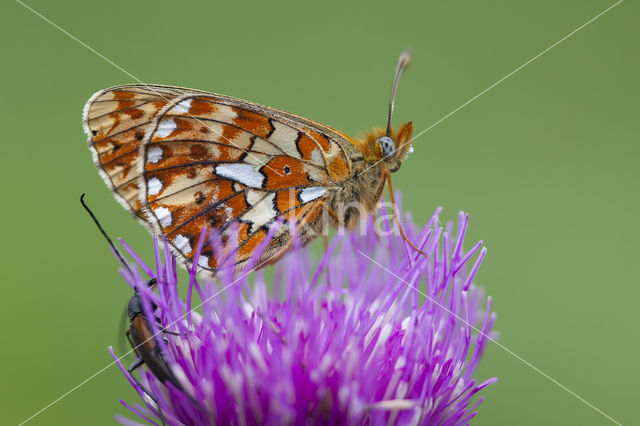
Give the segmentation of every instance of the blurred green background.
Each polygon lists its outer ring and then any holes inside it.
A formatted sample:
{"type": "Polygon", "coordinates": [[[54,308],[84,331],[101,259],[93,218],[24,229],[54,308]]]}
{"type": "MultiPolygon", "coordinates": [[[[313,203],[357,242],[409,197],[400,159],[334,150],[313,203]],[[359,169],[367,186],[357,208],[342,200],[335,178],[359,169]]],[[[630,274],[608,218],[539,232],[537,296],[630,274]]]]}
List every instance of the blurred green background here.
{"type": "MultiPolygon", "coordinates": [[[[483,238],[489,251],[476,281],[493,297],[501,343],[621,423],[637,422],[639,332],[638,327],[639,156],[638,5],[627,0],[414,141],[415,152],[394,177],[407,209],[423,223],[437,206],[444,206],[443,218],[455,218],[461,208],[471,214],[469,244],[483,238]]],[[[184,86],[223,93],[294,112],[352,134],[384,124],[393,67],[401,48],[412,47],[414,59],[399,88],[395,121],[413,120],[417,134],[614,3],[606,0],[576,1],[323,2],[319,3],[115,1],[106,2],[29,0],[25,3],[144,82],[184,86]]],[[[123,237],[148,260],[151,256],[151,237],[115,201],[94,169],[80,123],[83,103],[97,90],[134,80],[15,1],[0,5],[0,34],[2,38],[2,152],[0,162],[2,189],[2,252],[0,424],[18,424],[108,364],[107,345],[117,345],[119,317],[131,293],[118,274],[115,261],[77,199],[83,191],[110,233],[123,237]]],[[[499,377],[499,382],[486,390],[475,424],[608,424],[608,419],[497,346],[490,343],[477,378],[499,377]]],[[[29,425],[114,424],[113,413],[126,413],[118,398],[136,399],[120,372],[112,366],[30,421],[29,425]]]]}

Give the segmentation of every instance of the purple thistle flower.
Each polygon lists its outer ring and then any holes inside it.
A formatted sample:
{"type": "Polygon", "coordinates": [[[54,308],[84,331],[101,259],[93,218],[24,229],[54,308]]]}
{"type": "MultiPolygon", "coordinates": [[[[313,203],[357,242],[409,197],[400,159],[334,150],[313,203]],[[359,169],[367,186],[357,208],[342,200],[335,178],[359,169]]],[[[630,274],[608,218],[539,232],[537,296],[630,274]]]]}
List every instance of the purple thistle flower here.
{"type": "MultiPolygon", "coordinates": [[[[139,370],[143,384],[155,396],[165,422],[171,425],[196,424],[467,424],[484,397],[475,397],[479,390],[496,381],[495,377],[478,384],[473,377],[495,320],[490,301],[472,282],[486,251],[481,241],[466,253],[462,248],[469,217],[461,213],[454,236],[453,224],[439,226],[437,210],[419,234],[407,219],[406,233],[429,257],[417,254],[398,236],[379,237],[374,230],[374,220],[369,218],[363,236],[352,233],[335,236],[321,260],[314,262],[305,248],[298,248],[277,263],[272,287],[265,282],[262,271],[234,276],[229,270],[216,284],[203,280],[199,283],[191,271],[187,302],[178,297],[175,259],[170,254],[161,259],[159,244],[155,242],[156,268],[154,272],[126,247],[147,275],[159,278],[158,293],[151,292],[142,278],[122,272],[130,285],[139,290],[148,313],[153,305],[163,327],[179,335],[160,333],[160,327],[153,324],[164,357],[182,387],[178,389],[171,383],[162,383],[145,367],[139,370]]],[[[146,405],[122,403],[145,422],[160,424],[159,410],[154,401],[133,381],[113,352],[119,366],[144,400],[146,405]]],[[[117,417],[123,425],[138,424],[126,418],[117,417]]]]}

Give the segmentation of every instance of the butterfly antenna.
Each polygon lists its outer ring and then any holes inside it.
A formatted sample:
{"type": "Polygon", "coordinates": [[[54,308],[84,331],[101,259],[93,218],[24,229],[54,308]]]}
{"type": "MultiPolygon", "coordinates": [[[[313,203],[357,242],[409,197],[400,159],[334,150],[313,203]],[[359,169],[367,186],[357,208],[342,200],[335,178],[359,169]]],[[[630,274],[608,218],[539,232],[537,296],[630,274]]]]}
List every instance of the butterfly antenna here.
{"type": "Polygon", "coordinates": [[[391,129],[391,121],[394,107],[395,97],[396,92],[399,81],[403,71],[409,64],[411,60],[411,54],[409,50],[404,50],[399,57],[395,71],[394,76],[391,92],[389,107],[388,120],[386,132],[386,136],[390,137],[391,129]]]}
{"type": "Polygon", "coordinates": [[[105,231],[96,217],[92,211],[84,201],[85,193],[83,193],[80,198],[80,201],[82,205],[89,214],[98,228],[109,244],[115,253],[122,265],[127,269],[129,273],[133,275],[133,272],[121,254],[105,231]]]}

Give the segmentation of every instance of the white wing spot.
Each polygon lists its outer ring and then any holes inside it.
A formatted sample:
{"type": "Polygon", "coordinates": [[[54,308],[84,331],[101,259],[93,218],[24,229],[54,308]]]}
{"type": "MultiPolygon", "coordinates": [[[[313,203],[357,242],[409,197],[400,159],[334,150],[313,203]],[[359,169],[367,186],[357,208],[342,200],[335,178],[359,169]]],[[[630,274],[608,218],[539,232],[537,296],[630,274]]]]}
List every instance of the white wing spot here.
{"type": "Polygon", "coordinates": [[[161,191],[163,187],[163,183],[158,178],[154,177],[148,181],[147,187],[149,196],[150,195],[156,195],[161,191]]]}
{"type": "Polygon", "coordinates": [[[157,135],[163,138],[169,136],[177,127],[176,123],[175,122],[172,118],[168,118],[161,121],[156,131],[157,135]]]}
{"type": "Polygon", "coordinates": [[[201,254],[198,260],[198,265],[201,267],[205,268],[209,268],[209,263],[210,259],[209,257],[201,254]]]}
{"type": "Polygon", "coordinates": [[[314,163],[322,165],[323,163],[323,158],[321,153],[320,152],[319,148],[316,147],[312,152],[311,154],[311,158],[314,163]]]}
{"type": "Polygon", "coordinates": [[[177,250],[184,254],[188,254],[192,249],[191,245],[188,238],[181,234],[177,235],[173,242],[177,250]]]}
{"type": "Polygon", "coordinates": [[[161,225],[166,228],[166,227],[170,226],[172,222],[172,218],[171,213],[168,208],[164,207],[161,206],[153,210],[153,211],[161,225]]]}
{"type": "Polygon", "coordinates": [[[162,158],[163,154],[163,150],[159,147],[155,146],[155,147],[150,148],[147,153],[147,158],[150,163],[155,164],[159,162],[162,158]]]}
{"type": "Polygon", "coordinates": [[[227,123],[233,123],[233,120],[239,116],[237,114],[231,106],[220,104],[216,105],[215,117],[221,121],[227,123]]]}
{"type": "Polygon", "coordinates": [[[246,195],[247,202],[252,206],[259,202],[262,197],[266,194],[266,191],[247,190],[246,195]]]}
{"type": "Polygon", "coordinates": [[[265,178],[256,167],[250,164],[242,163],[224,163],[216,166],[215,171],[216,174],[221,177],[225,177],[250,187],[261,188],[265,178]]]}
{"type": "Polygon", "coordinates": [[[171,109],[171,113],[182,114],[188,114],[191,107],[191,103],[192,99],[187,99],[180,102],[174,107],[171,109]]]}
{"type": "Polygon", "coordinates": [[[298,136],[298,130],[277,121],[271,121],[274,129],[268,140],[274,143],[288,155],[299,159],[301,158],[296,146],[295,141],[298,136]]]}
{"type": "Polygon", "coordinates": [[[308,187],[301,190],[300,195],[300,200],[304,203],[314,200],[323,196],[327,192],[326,188],[322,187],[308,187]]]}
{"type": "Polygon", "coordinates": [[[262,153],[270,155],[281,155],[284,151],[280,149],[281,148],[274,145],[274,144],[262,138],[257,137],[254,142],[253,146],[251,147],[252,151],[256,151],[262,153]]]}
{"type": "MultiPolygon", "coordinates": [[[[254,204],[254,203],[259,196],[259,194],[250,194],[255,191],[249,191],[247,194],[247,201],[253,205],[242,217],[242,222],[247,222],[251,224],[251,228],[249,232],[252,232],[257,229],[273,220],[276,216],[276,212],[274,209],[273,201],[276,193],[268,193],[265,198],[254,204]]],[[[265,192],[259,191],[263,194],[265,192]]]]}
{"type": "Polygon", "coordinates": [[[232,208],[228,206],[227,205],[225,209],[226,219],[228,221],[230,221],[234,219],[234,213],[232,208]]]}

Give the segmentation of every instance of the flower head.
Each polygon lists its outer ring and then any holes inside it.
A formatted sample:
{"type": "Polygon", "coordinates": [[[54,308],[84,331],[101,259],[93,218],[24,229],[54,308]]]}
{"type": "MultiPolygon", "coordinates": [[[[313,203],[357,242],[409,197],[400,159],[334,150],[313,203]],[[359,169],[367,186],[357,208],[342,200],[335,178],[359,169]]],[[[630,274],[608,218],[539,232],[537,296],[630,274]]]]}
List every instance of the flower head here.
{"type": "MultiPolygon", "coordinates": [[[[223,275],[219,282],[197,281],[192,270],[186,302],[178,297],[175,261],[169,253],[162,261],[156,240],[156,268],[154,272],[135,257],[146,274],[158,277],[158,292],[150,291],[142,278],[124,274],[131,285],[138,289],[148,312],[153,309],[162,326],[152,323],[164,361],[169,366],[179,386],[170,381],[161,382],[151,371],[142,367],[141,381],[153,399],[132,380],[146,405],[126,405],[143,420],[160,419],[170,425],[193,424],[466,424],[483,398],[474,394],[497,379],[477,383],[474,374],[496,317],[491,313],[491,301],[472,282],[486,251],[480,242],[466,252],[462,248],[469,217],[461,213],[455,231],[452,222],[443,228],[438,224],[439,209],[419,233],[411,224],[406,233],[429,257],[425,257],[410,249],[400,236],[379,237],[370,218],[364,235],[350,234],[335,236],[321,260],[313,261],[307,249],[297,248],[276,265],[272,285],[267,284],[263,272],[223,275]]],[[[133,424],[129,419],[119,418],[123,424],[133,424]]]]}

